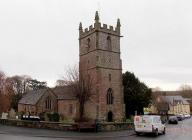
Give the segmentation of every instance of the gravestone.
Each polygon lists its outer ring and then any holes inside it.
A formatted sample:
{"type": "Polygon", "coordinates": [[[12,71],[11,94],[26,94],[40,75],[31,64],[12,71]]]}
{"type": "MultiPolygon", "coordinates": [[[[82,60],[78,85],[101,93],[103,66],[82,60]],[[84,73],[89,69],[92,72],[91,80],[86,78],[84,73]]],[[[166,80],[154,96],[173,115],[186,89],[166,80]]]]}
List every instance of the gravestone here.
{"type": "Polygon", "coordinates": [[[2,115],[1,119],[8,119],[8,113],[3,112],[2,115]]]}
{"type": "Polygon", "coordinates": [[[15,119],[16,117],[16,113],[14,109],[11,109],[9,112],[9,119],[15,119]]]}

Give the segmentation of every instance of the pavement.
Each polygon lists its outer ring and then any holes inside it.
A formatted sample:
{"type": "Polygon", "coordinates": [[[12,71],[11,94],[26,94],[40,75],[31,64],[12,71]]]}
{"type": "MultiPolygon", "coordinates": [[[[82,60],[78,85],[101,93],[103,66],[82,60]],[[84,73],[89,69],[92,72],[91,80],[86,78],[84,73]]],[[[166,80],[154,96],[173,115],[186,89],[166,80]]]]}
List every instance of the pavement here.
{"type": "Polygon", "coordinates": [[[167,124],[167,132],[165,135],[161,135],[157,137],[155,137],[152,135],[146,135],[136,136],[134,132],[129,130],[123,131],[107,132],[91,133],[67,132],[51,130],[39,129],[29,128],[17,127],[0,125],[0,140],[110,140],[128,140],[126,139],[135,140],[144,140],[148,139],[167,140],[191,140],[192,138],[192,118],[182,121],[180,121],[178,125],[173,125],[167,124]]]}
{"type": "MultiPolygon", "coordinates": [[[[105,138],[126,137],[130,136],[135,135],[134,131],[132,130],[115,131],[113,132],[97,132],[99,133],[92,132],[86,133],[88,132],[76,132],[64,131],[50,130],[42,129],[28,128],[18,127],[10,126],[0,125],[0,136],[2,135],[19,136],[25,136],[34,137],[39,138],[37,137],[44,138],[87,138],[105,138]]],[[[0,139],[1,140],[1,137],[0,139]]]]}

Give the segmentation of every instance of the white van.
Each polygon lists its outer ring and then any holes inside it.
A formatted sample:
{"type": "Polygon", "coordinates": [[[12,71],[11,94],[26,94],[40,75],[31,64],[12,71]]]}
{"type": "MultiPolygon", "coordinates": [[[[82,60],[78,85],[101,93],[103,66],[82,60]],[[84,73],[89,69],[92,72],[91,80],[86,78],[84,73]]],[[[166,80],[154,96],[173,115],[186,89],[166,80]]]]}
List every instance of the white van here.
{"type": "Polygon", "coordinates": [[[166,132],[166,128],[164,124],[162,124],[160,116],[156,115],[143,115],[139,116],[135,116],[134,119],[134,125],[136,134],[138,135],[142,133],[152,133],[156,135],[157,136],[159,134],[165,134],[166,132]]]}

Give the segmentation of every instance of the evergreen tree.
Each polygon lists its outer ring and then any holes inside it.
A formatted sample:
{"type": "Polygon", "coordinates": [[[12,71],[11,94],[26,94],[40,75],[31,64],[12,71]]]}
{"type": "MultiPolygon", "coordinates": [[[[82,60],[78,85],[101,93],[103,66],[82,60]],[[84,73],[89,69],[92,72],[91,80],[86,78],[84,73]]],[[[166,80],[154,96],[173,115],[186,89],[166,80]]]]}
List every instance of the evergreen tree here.
{"type": "Polygon", "coordinates": [[[135,112],[137,112],[137,114],[143,114],[143,108],[148,106],[151,100],[151,89],[150,89],[142,82],[136,77],[135,77],[134,73],[129,72],[125,72],[123,75],[123,79],[124,93],[124,97],[126,112],[126,118],[128,118],[132,115],[135,115],[135,112]]]}

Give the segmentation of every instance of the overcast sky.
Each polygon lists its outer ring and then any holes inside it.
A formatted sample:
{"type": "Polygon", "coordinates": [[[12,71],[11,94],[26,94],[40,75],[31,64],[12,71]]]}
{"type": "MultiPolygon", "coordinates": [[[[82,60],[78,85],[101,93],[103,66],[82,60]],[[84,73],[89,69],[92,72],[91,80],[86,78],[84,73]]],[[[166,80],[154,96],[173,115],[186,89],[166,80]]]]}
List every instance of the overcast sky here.
{"type": "Polygon", "coordinates": [[[134,72],[139,79],[144,82],[150,87],[160,87],[164,90],[176,90],[182,84],[192,84],[192,7],[191,9],[192,2],[189,0],[0,0],[0,69],[10,76],[15,75],[21,75],[25,74],[42,81],[47,81],[50,86],[54,85],[55,81],[65,74],[65,69],[78,63],[78,57],[79,53],[78,44],[78,25],[81,20],[84,28],[94,23],[95,10],[99,11],[101,22],[112,25],[116,25],[117,18],[120,18],[122,27],[121,30],[123,37],[121,40],[121,55],[123,63],[123,71],[129,71],[134,72]]]}

